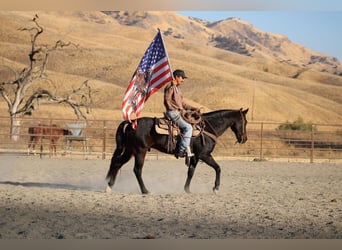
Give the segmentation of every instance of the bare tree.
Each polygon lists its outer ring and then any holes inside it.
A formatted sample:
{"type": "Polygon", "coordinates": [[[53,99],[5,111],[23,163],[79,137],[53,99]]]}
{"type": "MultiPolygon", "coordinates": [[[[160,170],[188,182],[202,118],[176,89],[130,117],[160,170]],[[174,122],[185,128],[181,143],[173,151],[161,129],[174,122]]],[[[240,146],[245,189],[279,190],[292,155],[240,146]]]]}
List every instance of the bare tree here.
{"type": "Polygon", "coordinates": [[[20,131],[21,118],[25,116],[32,115],[33,111],[37,109],[39,105],[50,103],[63,103],[69,105],[74,111],[78,119],[87,119],[82,109],[89,113],[90,105],[92,101],[91,90],[87,80],[80,84],[79,88],[73,89],[70,93],[65,96],[57,96],[53,94],[51,90],[39,88],[38,83],[47,82],[46,86],[57,85],[46,75],[46,70],[50,53],[68,46],[73,46],[78,49],[78,45],[74,44],[70,42],[66,43],[59,39],[53,46],[43,45],[38,45],[37,39],[44,31],[43,27],[39,24],[37,14],[32,20],[34,26],[30,28],[22,28],[19,30],[29,32],[31,36],[31,49],[29,55],[29,64],[20,71],[17,71],[8,66],[8,68],[14,75],[13,79],[5,81],[0,81],[0,94],[7,104],[11,122],[11,136],[12,140],[18,140],[20,131]]]}

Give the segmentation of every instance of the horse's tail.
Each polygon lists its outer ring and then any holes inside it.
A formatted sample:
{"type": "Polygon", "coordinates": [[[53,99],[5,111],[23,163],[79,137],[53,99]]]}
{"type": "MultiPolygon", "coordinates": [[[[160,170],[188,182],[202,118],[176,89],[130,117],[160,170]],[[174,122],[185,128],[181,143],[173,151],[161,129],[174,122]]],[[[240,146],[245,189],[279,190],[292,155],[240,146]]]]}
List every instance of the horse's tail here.
{"type": "Polygon", "coordinates": [[[123,153],[125,149],[125,132],[126,128],[129,123],[128,121],[124,121],[122,122],[121,122],[117,129],[116,134],[116,148],[113,155],[111,160],[111,164],[107,174],[106,176],[106,180],[116,178],[112,176],[117,174],[114,173],[117,171],[115,167],[116,166],[115,162],[117,162],[117,161],[123,153]]]}
{"type": "Polygon", "coordinates": [[[125,132],[126,128],[129,123],[128,121],[124,121],[122,122],[121,122],[117,130],[116,135],[116,148],[113,157],[119,157],[123,152],[125,148],[124,138],[125,136],[125,132]]]}

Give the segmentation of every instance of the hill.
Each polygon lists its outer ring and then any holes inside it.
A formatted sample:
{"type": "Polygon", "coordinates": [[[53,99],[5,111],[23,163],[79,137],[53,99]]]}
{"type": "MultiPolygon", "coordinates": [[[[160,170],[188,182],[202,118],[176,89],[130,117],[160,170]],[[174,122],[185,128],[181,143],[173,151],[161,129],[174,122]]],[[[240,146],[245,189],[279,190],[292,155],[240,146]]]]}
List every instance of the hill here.
{"type": "MultiPolygon", "coordinates": [[[[234,18],[213,23],[181,16],[172,12],[80,12],[38,12],[40,23],[45,29],[40,44],[53,44],[56,40],[70,41],[80,45],[80,49],[69,48],[51,55],[48,66],[48,73],[55,83],[55,92],[64,93],[88,78],[94,90],[93,112],[88,118],[105,119],[121,119],[121,103],[123,95],[131,76],[156,32],[156,28],[160,28],[164,35],[164,40],[173,68],[183,68],[189,76],[183,87],[184,94],[190,102],[206,111],[215,109],[249,107],[252,111],[249,115],[249,120],[282,122],[295,120],[300,116],[306,121],[321,123],[342,123],[342,88],[341,65],[336,59],[311,51],[297,44],[292,43],[284,36],[262,32],[245,22],[234,18]]],[[[36,12],[0,12],[0,52],[1,60],[0,69],[2,77],[10,77],[9,68],[22,68],[28,61],[27,56],[30,38],[27,32],[18,31],[18,28],[31,26],[30,20],[36,12]]],[[[162,91],[149,99],[143,111],[143,115],[160,115],[164,110],[162,103],[162,91]]],[[[42,107],[33,115],[57,117],[72,116],[72,112],[62,106],[50,108],[42,107]]],[[[5,104],[1,101],[0,106],[1,114],[7,114],[5,104]]]]}
{"type": "Polygon", "coordinates": [[[140,27],[145,29],[160,28],[166,36],[181,40],[185,40],[194,44],[208,45],[241,54],[253,57],[269,59],[293,65],[317,69],[319,71],[329,72],[333,74],[342,75],[342,69],[340,64],[336,58],[312,51],[301,45],[292,42],[285,36],[261,31],[249,23],[234,17],[229,18],[215,22],[211,22],[195,18],[188,17],[184,17],[172,12],[146,12],[138,11],[134,12],[120,11],[108,11],[104,13],[112,17],[122,25],[140,27]]]}

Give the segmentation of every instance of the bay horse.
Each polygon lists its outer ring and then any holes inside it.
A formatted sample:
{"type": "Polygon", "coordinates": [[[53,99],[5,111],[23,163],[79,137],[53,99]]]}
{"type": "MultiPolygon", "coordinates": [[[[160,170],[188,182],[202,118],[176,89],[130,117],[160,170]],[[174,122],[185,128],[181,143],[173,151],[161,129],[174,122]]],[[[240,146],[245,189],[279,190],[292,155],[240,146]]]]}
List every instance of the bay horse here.
{"type": "Polygon", "coordinates": [[[31,146],[34,153],[35,155],[35,148],[36,144],[40,142],[40,154],[42,155],[43,148],[42,139],[46,139],[50,141],[49,148],[50,155],[56,155],[56,148],[57,142],[61,136],[68,135],[72,135],[71,131],[59,127],[55,124],[49,125],[44,124],[40,124],[40,125],[34,127],[30,127],[28,128],[28,132],[30,136],[28,146],[28,155],[30,152],[31,146]]]}
{"type": "MultiPolygon", "coordinates": [[[[145,186],[142,176],[142,169],[144,164],[146,153],[152,148],[156,149],[161,152],[172,154],[168,149],[169,140],[168,135],[157,134],[155,127],[156,118],[146,117],[142,117],[137,120],[138,125],[135,131],[132,127],[132,124],[128,121],[124,121],[119,124],[116,134],[116,148],[113,154],[108,172],[106,176],[108,184],[105,192],[111,192],[113,186],[119,169],[134,156],[135,160],[134,167],[134,172],[138,182],[142,194],[148,194],[149,192],[145,186]]],[[[204,130],[200,136],[192,137],[191,142],[191,146],[194,156],[188,159],[188,168],[187,177],[184,188],[185,192],[190,193],[190,183],[197,165],[200,160],[204,162],[215,170],[216,175],[213,190],[215,193],[219,191],[221,169],[213,157],[212,152],[215,147],[217,138],[220,136],[230,127],[236,137],[237,143],[244,144],[247,140],[247,135],[246,128],[247,122],[246,115],[249,109],[230,110],[226,109],[224,110],[218,110],[202,114],[202,118],[204,123],[204,130]]]]}

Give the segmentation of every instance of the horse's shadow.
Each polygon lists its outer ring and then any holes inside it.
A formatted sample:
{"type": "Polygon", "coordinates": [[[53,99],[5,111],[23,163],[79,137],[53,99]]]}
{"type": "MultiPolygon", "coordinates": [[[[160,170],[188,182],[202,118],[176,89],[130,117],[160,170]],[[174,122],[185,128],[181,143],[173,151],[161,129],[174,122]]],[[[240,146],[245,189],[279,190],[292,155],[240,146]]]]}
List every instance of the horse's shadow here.
{"type": "Polygon", "coordinates": [[[34,187],[45,188],[56,189],[75,190],[81,190],[92,191],[96,191],[96,189],[88,186],[80,186],[69,184],[54,183],[50,183],[30,182],[23,182],[5,181],[0,181],[0,184],[7,185],[17,186],[30,187],[34,187]]]}

